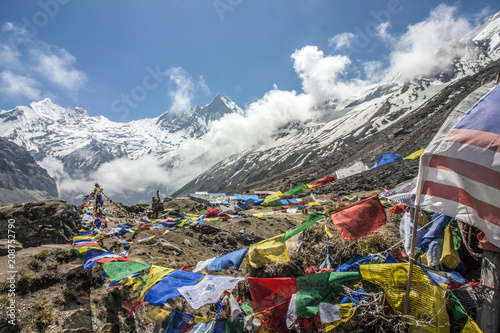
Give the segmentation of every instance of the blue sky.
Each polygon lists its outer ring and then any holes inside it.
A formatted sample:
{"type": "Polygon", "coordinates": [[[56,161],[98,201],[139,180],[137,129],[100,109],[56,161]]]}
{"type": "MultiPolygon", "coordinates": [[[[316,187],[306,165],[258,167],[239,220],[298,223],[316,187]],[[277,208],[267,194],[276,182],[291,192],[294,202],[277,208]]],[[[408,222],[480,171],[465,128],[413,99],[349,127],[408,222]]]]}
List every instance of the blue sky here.
{"type": "Polygon", "coordinates": [[[316,94],[320,97],[337,97],[324,82],[337,82],[333,89],[340,94],[360,87],[357,80],[375,82],[382,72],[387,75],[389,69],[413,74],[423,60],[417,51],[420,41],[411,31],[411,26],[418,35],[418,24],[429,21],[434,16],[432,31],[447,30],[435,42],[440,43],[447,38],[458,38],[482,19],[500,10],[498,1],[467,1],[383,0],[336,1],[328,0],[214,0],[204,1],[150,0],[146,1],[118,0],[81,1],[71,0],[0,0],[0,109],[8,109],[48,97],[63,107],[79,106],[86,109],[91,116],[103,115],[114,121],[124,121],[157,116],[168,110],[180,111],[198,104],[208,104],[218,93],[228,96],[244,109],[251,103],[262,99],[268,91],[275,89],[300,93],[316,94]],[[443,27],[438,26],[439,15],[443,15],[443,27]],[[319,59],[324,66],[310,66],[319,59]],[[324,81],[313,79],[327,75],[324,81]]]}

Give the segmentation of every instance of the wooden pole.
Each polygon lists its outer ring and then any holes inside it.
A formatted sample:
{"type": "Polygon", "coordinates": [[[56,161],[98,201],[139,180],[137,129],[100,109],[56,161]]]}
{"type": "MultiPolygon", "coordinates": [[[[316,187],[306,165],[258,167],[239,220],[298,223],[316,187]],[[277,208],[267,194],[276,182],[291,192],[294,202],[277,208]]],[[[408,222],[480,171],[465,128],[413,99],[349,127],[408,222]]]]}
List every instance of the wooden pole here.
{"type": "Polygon", "coordinates": [[[410,251],[409,256],[408,275],[407,279],[405,296],[403,310],[402,314],[406,316],[408,309],[410,292],[411,290],[411,285],[413,269],[414,261],[414,255],[415,251],[417,234],[418,224],[419,209],[415,208],[413,220],[413,225],[411,243],[410,251]]]}
{"type": "Polygon", "coordinates": [[[496,333],[500,332],[500,275],[500,253],[483,250],[483,255],[481,271],[481,279],[486,287],[485,288],[484,297],[479,301],[476,320],[479,327],[483,333],[496,333]]]}

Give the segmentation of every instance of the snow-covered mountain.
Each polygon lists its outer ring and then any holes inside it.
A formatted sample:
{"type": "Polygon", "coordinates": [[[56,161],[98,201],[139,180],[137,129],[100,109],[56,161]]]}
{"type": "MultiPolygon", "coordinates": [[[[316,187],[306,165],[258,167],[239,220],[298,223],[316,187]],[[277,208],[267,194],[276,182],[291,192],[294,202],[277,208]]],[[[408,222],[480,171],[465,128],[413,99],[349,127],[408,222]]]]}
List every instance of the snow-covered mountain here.
{"type": "MultiPolygon", "coordinates": [[[[285,172],[301,174],[303,168],[314,159],[335,159],[338,151],[347,151],[354,143],[365,141],[399,124],[431,101],[433,97],[453,85],[453,90],[447,91],[446,99],[451,100],[468,88],[457,83],[465,78],[473,76],[500,57],[500,12],[480,24],[461,40],[450,41],[446,48],[447,54],[455,49],[452,61],[434,70],[431,74],[403,81],[396,75],[351,98],[340,100],[326,100],[311,107],[309,96],[293,92],[271,91],[259,101],[251,104],[245,112],[227,97],[216,96],[210,104],[179,113],[168,112],[156,118],[143,119],[125,123],[113,122],[102,116],[90,117],[82,108],[63,108],[52,103],[49,99],[8,110],[0,110],[0,135],[26,148],[35,158],[56,179],[61,196],[70,201],[95,181],[99,181],[106,191],[106,182],[114,187],[113,198],[131,203],[138,200],[146,200],[159,188],[162,194],[172,193],[191,179],[197,177],[174,194],[183,194],[198,190],[216,191],[222,189],[243,191],[259,184],[266,185],[266,177],[273,174],[283,177],[285,172]],[[286,104],[278,106],[272,98],[281,94],[286,104]],[[303,102],[309,109],[302,112],[296,102],[303,102]],[[267,103],[266,112],[258,112],[259,105],[267,103]],[[268,117],[267,112],[276,112],[275,117],[268,117]],[[245,125],[253,120],[253,127],[245,125]],[[286,105],[288,97],[294,99],[286,105]],[[262,136],[261,128],[268,132],[262,136]],[[294,113],[286,110],[296,108],[294,113]]],[[[407,127],[399,127],[390,134],[393,138],[411,132],[407,127]]],[[[365,152],[366,164],[377,158],[377,151],[365,152]]],[[[323,177],[329,168],[324,167],[308,177],[323,177]]]]}
{"type": "MultiPolygon", "coordinates": [[[[398,126],[398,122],[426,105],[431,98],[438,95],[444,89],[466,77],[474,75],[500,58],[500,12],[484,21],[459,41],[453,41],[456,54],[453,61],[445,67],[426,77],[415,78],[407,82],[399,83],[397,79],[379,84],[352,100],[341,102],[334,100],[326,101],[317,107],[319,111],[317,118],[304,122],[291,122],[274,133],[272,145],[256,146],[224,159],[173,194],[184,195],[191,192],[202,190],[216,192],[224,190],[231,191],[254,189],[270,184],[274,173],[289,181],[290,175],[299,173],[299,170],[307,170],[306,164],[315,163],[320,160],[328,159],[338,167],[346,167],[355,161],[338,157],[339,152],[347,153],[354,144],[364,140],[369,141],[372,136],[392,126],[398,126]],[[345,165],[334,163],[345,159],[345,165]]],[[[468,88],[462,86],[447,93],[446,100],[441,101],[440,107],[446,105],[468,88]]],[[[328,167],[323,167],[323,174],[311,174],[311,172],[302,172],[302,181],[317,179],[327,175],[328,167]]],[[[413,129],[409,128],[410,123],[391,132],[387,140],[392,140],[394,136],[410,133],[413,129]]],[[[373,163],[381,151],[366,151],[363,159],[365,163],[373,163]]],[[[424,148],[423,143],[416,143],[399,153],[412,153],[411,149],[424,148]]],[[[430,117],[433,111],[425,111],[426,117],[430,117]]]]}
{"type": "MultiPolygon", "coordinates": [[[[117,159],[130,160],[137,160],[145,156],[152,156],[166,164],[164,157],[176,149],[183,142],[189,139],[197,139],[205,134],[209,124],[227,114],[243,114],[242,110],[228,97],[217,95],[211,103],[202,107],[198,106],[184,112],[167,112],[158,117],[138,120],[125,123],[113,122],[102,116],[91,117],[81,108],[64,108],[55,104],[48,98],[38,102],[33,102],[26,106],[20,106],[10,110],[0,110],[0,135],[27,149],[41,165],[48,168],[59,183],[60,194],[70,200],[60,183],[74,179],[93,181],[102,181],[91,176],[101,165],[117,159]]],[[[162,185],[162,192],[169,190],[162,185]]]]}

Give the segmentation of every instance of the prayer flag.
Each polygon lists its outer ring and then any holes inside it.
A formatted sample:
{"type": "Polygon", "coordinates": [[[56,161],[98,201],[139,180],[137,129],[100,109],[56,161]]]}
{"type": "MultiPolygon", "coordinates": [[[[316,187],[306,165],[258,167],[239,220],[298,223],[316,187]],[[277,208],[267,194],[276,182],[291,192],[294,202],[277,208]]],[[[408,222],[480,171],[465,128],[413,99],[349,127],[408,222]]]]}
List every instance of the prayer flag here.
{"type": "Polygon", "coordinates": [[[255,244],[250,245],[248,252],[250,265],[255,268],[263,267],[264,265],[273,261],[290,261],[288,254],[285,243],[285,233],[277,236],[264,240],[255,244]]]}
{"type": "Polygon", "coordinates": [[[238,270],[244,257],[248,250],[248,247],[247,247],[226,254],[215,258],[215,259],[208,263],[207,270],[216,270],[216,271],[228,269],[233,267],[238,270]]]}
{"type": "Polygon", "coordinates": [[[295,228],[286,232],[283,241],[285,241],[297,234],[301,232],[311,226],[318,221],[327,217],[327,215],[317,213],[309,211],[308,212],[309,216],[308,217],[302,224],[295,228]]]}
{"type": "Polygon", "coordinates": [[[231,290],[235,288],[238,282],[239,282],[245,279],[241,277],[222,276],[212,275],[207,275],[198,283],[194,285],[179,287],[178,290],[184,297],[193,309],[199,309],[203,304],[216,303],[225,290],[231,290]]]}
{"type": "Polygon", "coordinates": [[[185,271],[175,270],[175,271],[165,276],[162,280],[158,282],[148,291],[144,297],[144,301],[157,305],[162,305],[168,300],[176,297],[180,295],[180,292],[178,290],[179,287],[188,286],[196,284],[204,275],[204,274],[189,272],[185,271]]]}
{"type": "Polygon", "coordinates": [[[386,224],[386,216],[384,208],[380,202],[377,194],[370,197],[343,208],[331,215],[332,220],[339,231],[343,238],[350,240],[354,240],[371,233],[386,224]]]}
{"type": "Polygon", "coordinates": [[[115,261],[107,263],[102,265],[103,269],[108,276],[114,281],[118,281],[130,275],[150,267],[152,265],[139,262],[131,261],[115,261]]]}

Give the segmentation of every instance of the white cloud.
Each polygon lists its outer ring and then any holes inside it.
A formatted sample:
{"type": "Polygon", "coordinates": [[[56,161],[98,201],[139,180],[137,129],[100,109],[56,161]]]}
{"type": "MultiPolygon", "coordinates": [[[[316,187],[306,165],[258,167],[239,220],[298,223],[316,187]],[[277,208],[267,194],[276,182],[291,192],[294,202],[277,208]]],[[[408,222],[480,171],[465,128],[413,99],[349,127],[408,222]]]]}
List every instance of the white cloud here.
{"type": "Polygon", "coordinates": [[[337,81],[337,78],[351,62],[349,58],[341,55],[325,56],[323,51],[319,50],[317,46],[306,46],[301,49],[294,52],[291,57],[294,61],[294,68],[299,77],[302,81],[302,87],[305,93],[310,94],[317,98],[318,102],[334,96],[333,89],[337,81]]]}
{"type": "Polygon", "coordinates": [[[392,36],[388,33],[388,31],[391,26],[390,22],[382,22],[384,23],[380,23],[376,28],[377,34],[381,39],[387,43],[391,43],[395,41],[394,40],[392,36]]]}
{"type": "Polygon", "coordinates": [[[87,175],[79,174],[71,176],[64,169],[64,165],[62,161],[52,156],[46,156],[43,160],[39,162],[40,166],[47,170],[48,174],[56,180],[57,185],[60,196],[76,203],[80,197],[89,193],[84,193],[85,189],[91,190],[96,181],[103,187],[106,194],[113,198],[118,198],[123,201],[129,198],[133,198],[131,203],[135,203],[138,198],[137,194],[143,192],[147,189],[168,188],[171,184],[168,172],[160,165],[159,160],[153,156],[149,155],[145,155],[136,160],[131,160],[124,158],[116,159],[102,164],[92,173],[87,175]]]}
{"type": "Polygon", "coordinates": [[[452,42],[458,40],[471,30],[471,25],[467,19],[456,15],[457,8],[443,4],[430,11],[429,17],[425,20],[416,24],[409,26],[407,31],[398,39],[390,56],[390,64],[389,75],[400,75],[401,79],[406,80],[422,75],[430,75],[438,69],[448,65],[452,61],[455,56],[461,56],[465,50],[461,47],[457,48],[457,44],[452,42]]]}
{"type": "Polygon", "coordinates": [[[0,94],[11,100],[16,100],[20,97],[24,97],[32,100],[36,100],[40,99],[41,95],[40,89],[36,88],[40,85],[38,81],[32,78],[26,76],[15,74],[9,71],[4,71],[0,73],[0,94]]]}
{"type": "Polygon", "coordinates": [[[81,199],[81,195],[89,193],[82,193],[82,189],[87,188],[91,188],[93,182],[85,180],[85,177],[81,176],[80,177],[76,176],[73,178],[64,170],[64,166],[63,162],[56,158],[52,156],[46,156],[43,160],[37,163],[43,168],[46,169],[48,173],[56,182],[57,188],[58,188],[59,196],[67,200],[75,202],[81,199]]]}
{"type": "Polygon", "coordinates": [[[380,61],[368,61],[363,64],[363,70],[366,77],[370,82],[379,82],[383,79],[385,74],[384,67],[383,63],[380,61]]]}
{"type": "Polygon", "coordinates": [[[192,101],[197,95],[197,93],[201,91],[209,95],[210,91],[203,77],[199,77],[198,81],[194,81],[192,77],[181,67],[174,67],[167,70],[166,73],[169,79],[169,83],[175,85],[175,89],[171,89],[168,94],[172,101],[171,111],[177,112],[186,111],[192,107],[192,101]]]}
{"type": "Polygon", "coordinates": [[[56,48],[52,52],[40,49],[32,51],[32,55],[37,63],[35,69],[40,75],[45,76],[48,80],[65,89],[71,91],[76,91],[84,87],[87,81],[87,77],[85,73],[74,68],[76,62],[76,58],[63,49],[56,48]]]}
{"type": "Polygon", "coordinates": [[[482,9],[481,10],[481,11],[477,13],[473,13],[472,16],[472,25],[477,25],[480,23],[489,16],[494,14],[495,12],[490,7],[486,7],[482,9]]]}
{"type": "Polygon", "coordinates": [[[158,159],[150,155],[146,155],[134,160],[123,158],[116,159],[101,165],[92,175],[105,190],[108,195],[118,195],[125,196],[129,192],[133,193],[143,191],[148,188],[159,186],[166,186],[170,183],[167,171],[160,165],[158,159]]]}
{"type": "Polygon", "coordinates": [[[16,39],[26,39],[28,34],[28,31],[23,27],[18,26],[14,24],[11,22],[5,22],[2,26],[2,32],[5,33],[12,34],[13,37],[14,35],[16,39]]]}
{"type": "Polygon", "coordinates": [[[10,74],[3,78],[4,84],[3,88],[0,92],[7,100],[13,97],[8,94],[16,94],[28,99],[40,98],[40,96],[57,94],[59,89],[63,89],[64,93],[68,92],[75,94],[87,84],[87,75],[82,71],[77,69],[76,58],[64,49],[43,42],[30,35],[26,29],[9,22],[2,24],[0,35],[0,71],[10,74]],[[23,93],[18,93],[21,86],[28,87],[27,91],[23,93]],[[21,80],[17,83],[7,80],[14,77],[21,80]],[[6,82],[10,82],[10,90],[6,86],[6,82]]]}
{"type": "Polygon", "coordinates": [[[240,151],[249,148],[257,142],[264,147],[277,129],[291,121],[298,120],[304,121],[311,118],[312,114],[311,108],[316,104],[311,95],[305,94],[298,94],[294,91],[285,91],[274,89],[267,92],[263,98],[253,103],[248,106],[244,115],[234,114],[229,114],[225,116],[218,121],[211,123],[207,135],[203,138],[211,148],[210,153],[215,154],[228,154],[224,152],[234,153],[236,148],[240,151]]]}
{"type": "Polygon", "coordinates": [[[342,55],[326,55],[316,46],[306,46],[301,49],[294,52],[291,57],[294,61],[294,68],[299,77],[302,81],[302,88],[306,94],[311,95],[318,103],[330,98],[344,99],[355,96],[371,85],[371,82],[355,78],[355,79],[346,80],[343,76],[347,71],[348,67],[351,63],[349,57],[342,55]]]}
{"type": "Polygon", "coordinates": [[[343,32],[345,33],[341,33],[329,38],[328,40],[328,44],[330,47],[334,47],[335,50],[343,48],[347,48],[351,46],[354,38],[355,36],[353,33],[349,32],[343,32]]]}
{"type": "Polygon", "coordinates": [[[4,44],[0,44],[0,66],[6,67],[8,66],[12,68],[16,68],[19,67],[19,61],[20,53],[16,50],[8,45],[4,44]]]}

